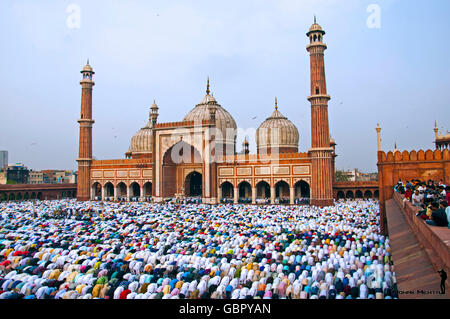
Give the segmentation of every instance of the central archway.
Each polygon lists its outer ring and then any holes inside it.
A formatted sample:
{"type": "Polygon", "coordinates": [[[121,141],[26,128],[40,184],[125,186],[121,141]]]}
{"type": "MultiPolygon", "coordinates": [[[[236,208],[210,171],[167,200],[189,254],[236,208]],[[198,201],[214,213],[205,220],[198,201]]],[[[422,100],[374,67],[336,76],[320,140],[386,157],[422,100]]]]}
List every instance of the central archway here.
{"type": "MultiPolygon", "coordinates": [[[[185,178],[182,175],[183,167],[191,169],[201,167],[202,159],[200,152],[193,146],[183,141],[180,141],[168,149],[163,156],[162,165],[162,195],[166,198],[173,197],[180,192],[182,187],[184,187],[186,196],[190,196],[190,182],[186,184],[189,175],[185,178]]],[[[198,196],[202,196],[201,189],[201,184],[199,190],[198,179],[195,187],[195,184],[193,190],[196,193],[200,192],[198,196]]]]}
{"type": "Polygon", "coordinates": [[[202,174],[196,171],[192,172],[186,176],[185,185],[185,195],[191,197],[195,197],[202,196],[202,174]]]}

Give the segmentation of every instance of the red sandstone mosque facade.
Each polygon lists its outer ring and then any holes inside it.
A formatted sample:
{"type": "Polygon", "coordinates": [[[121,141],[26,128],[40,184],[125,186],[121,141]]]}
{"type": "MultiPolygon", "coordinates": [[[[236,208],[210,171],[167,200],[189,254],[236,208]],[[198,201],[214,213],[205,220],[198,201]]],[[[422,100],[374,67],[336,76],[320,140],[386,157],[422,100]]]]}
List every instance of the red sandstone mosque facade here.
{"type": "Polygon", "coordinates": [[[311,148],[304,153],[298,151],[299,133],[294,124],[282,115],[275,99],[275,110],[256,130],[257,154],[249,154],[248,142],[244,142],[244,153],[236,154],[236,123],[231,114],[222,107],[210,93],[208,81],[205,97],[179,122],[157,123],[159,109],[156,103],[151,106],[148,124],[134,135],[125,159],[111,160],[94,160],[92,156],[92,96],[94,71],[88,62],[82,71],[82,90],[79,146],[77,199],[83,201],[98,198],[115,200],[123,198],[161,202],[168,198],[188,196],[198,196],[204,204],[218,204],[224,197],[236,203],[245,197],[249,203],[258,203],[264,200],[271,203],[283,202],[292,204],[301,198],[309,198],[312,205],[324,206],[333,204],[335,142],[331,139],[329,130],[328,105],[330,97],[327,93],[324,60],[324,52],[327,47],[323,40],[325,32],[315,21],[307,34],[309,42],[306,49],[310,54],[311,94],[308,98],[311,104],[311,148]]]}

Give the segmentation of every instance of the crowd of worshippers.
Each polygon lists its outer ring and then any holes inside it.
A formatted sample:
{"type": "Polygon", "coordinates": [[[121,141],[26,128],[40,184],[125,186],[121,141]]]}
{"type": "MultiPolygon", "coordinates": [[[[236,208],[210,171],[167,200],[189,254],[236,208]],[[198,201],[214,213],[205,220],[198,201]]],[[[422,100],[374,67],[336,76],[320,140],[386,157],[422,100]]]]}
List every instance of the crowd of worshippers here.
{"type": "MultiPolygon", "coordinates": [[[[293,204],[300,205],[307,205],[310,203],[310,199],[306,197],[303,197],[299,198],[295,198],[293,204]]],[[[277,204],[290,204],[290,198],[284,197],[280,197],[282,198],[275,198],[274,203],[277,204]]],[[[255,204],[263,204],[265,205],[270,204],[270,198],[259,198],[255,199],[255,204]]],[[[246,204],[252,204],[252,198],[239,198],[237,203],[246,204]]],[[[223,204],[232,204],[234,203],[234,199],[232,198],[223,198],[219,201],[223,204]]]]}
{"type": "Polygon", "coordinates": [[[414,179],[405,183],[400,181],[394,186],[394,191],[404,195],[404,199],[411,202],[415,206],[419,208],[419,212],[415,215],[426,221],[427,224],[433,226],[446,227],[450,228],[450,186],[445,185],[441,179],[438,183],[432,180],[425,181],[427,182],[414,179]]]}
{"type": "Polygon", "coordinates": [[[139,202],[78,202],[74,200],[0,202],[0,299],[397,299],[398,293],[389,238],[380,234],[378,202],[373,200],[339,201],[333,206],[323,207],[274,205],[266,206],[234,204],[218,205],[190,204],[159,204],[139,202]]]}

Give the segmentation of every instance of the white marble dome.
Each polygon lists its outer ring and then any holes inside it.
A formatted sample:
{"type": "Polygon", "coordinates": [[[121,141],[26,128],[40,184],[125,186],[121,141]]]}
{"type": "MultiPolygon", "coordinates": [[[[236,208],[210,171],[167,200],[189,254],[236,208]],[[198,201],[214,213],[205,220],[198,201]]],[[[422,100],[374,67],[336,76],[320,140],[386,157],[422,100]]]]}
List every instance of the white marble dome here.
{"type": "Polygon", "coordinates": [[[216,127],[222,132],[222,138],[216,138],[216,142],[231,145],[235,146],[237,126],[235,120],[228,111],[223,108],[209,92],[209,80],[205,96],[200,103],[195,106],[184,118],[183,121],[201,121],[210,119],[210,114],[209,107],[213,105],[216,109],[215,115],[216,127]]]}
{"type": "Polygon", "coordinates": [[[270,149],[274,149],[292,151],[298,151],[299,135],[297,127],[286,117],[278,111],[277,100],[275,103],[275,111],[261,124],[257,130],[256,135],[257,150],[259,152],[270,149]]]}
{"type": "Polygon", "coordinates": [[[141,129],[132,137],[130,146],[128,152],[132,152],[132,155],[141,154],[152,153],[152,129],[150,121],[146,126],[141,129]]]}

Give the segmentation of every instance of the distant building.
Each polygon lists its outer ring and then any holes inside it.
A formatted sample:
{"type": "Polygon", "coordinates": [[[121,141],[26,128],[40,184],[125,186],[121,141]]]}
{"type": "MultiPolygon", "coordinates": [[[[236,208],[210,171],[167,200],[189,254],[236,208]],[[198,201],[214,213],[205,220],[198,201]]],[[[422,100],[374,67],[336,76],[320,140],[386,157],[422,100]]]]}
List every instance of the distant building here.
{"type": "MultiPolygon", "coordinates": [[[[44,170],[37,172],[33,172],[34,177],[33,181],[39,181],[39,183],[49,184],[64,183],[76,183],[76,176],[74,172],[69,170],[44,170]]],[[[33,184],[32,180],[30,180],[30,184],[33,184]]]]}
{"type": "Polygon", "coordinates": [[[352,169],[354,170],[342,171],[337,171],[336,174],[336,181],[347,181],[351,182],[366,181],[377,181],[378,179],[378,174],[376,173],[363,173],[359,171],[357,170],[359,169],[352,169]]]}
{"type": "Polygon", "coordinates": [[[8,166],[8,151],[0,151],[0,170],[3,169],[8,166]]]}
{"type": "Polygon", "coordinates": [[[3,175],[1,179],[4,183],[5,184],[27,184],[29,180],[29,171],[27,167],[22,164],[16,163],[18,164],[12,165],[8,165],[3,171],[3,175]],[[5,174],[6,176],[6,183],[5,180],[5,174]]]}
{"type": "Polygon", "coordinates": [[[364,173],[358,172],[358,174],[356,178],[356,181],[378,181],[378,173],[364,173]]]}
{"type": "Polygon", "coordinates": [[[347,181],[352,181],[352,182],[356,181],[356,175],[357,171],[356,169],[352,169],[354,170],[344,171],[343,170],[342,175],[345,176],[347,181]]]}
{"type": "Polygon", "coordinates": [[[44,175],[42,172],[38,171],[30,171],[29,176],[29,184],[43,184],[44,182],[44,175]]]}

